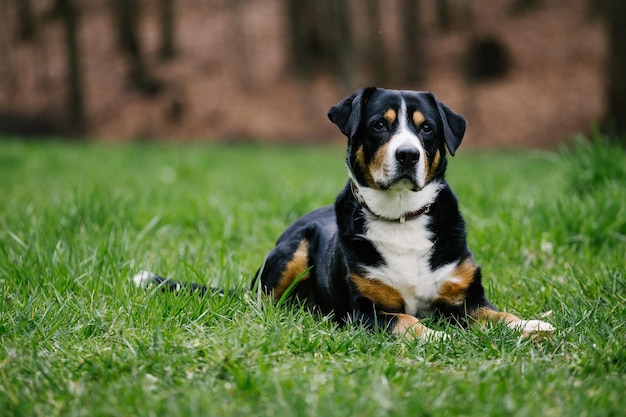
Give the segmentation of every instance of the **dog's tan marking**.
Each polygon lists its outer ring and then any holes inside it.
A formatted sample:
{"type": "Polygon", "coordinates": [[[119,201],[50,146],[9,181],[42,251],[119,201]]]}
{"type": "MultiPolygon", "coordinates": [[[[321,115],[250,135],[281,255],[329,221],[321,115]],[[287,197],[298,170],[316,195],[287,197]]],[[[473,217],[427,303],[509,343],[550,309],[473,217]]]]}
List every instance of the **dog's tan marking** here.
{"type": "MultiPolygon", "coordinates": [[[[287,264],[282,274],[278,283],[274,289],[274,299],[279,300],[284,293],[292,284],[309,266],[308,261],[309,242],[303,239],[299,244],[291,259],[287,264]]],[[[300,282],[309,278],[309,271],[300,278],[300,282]]]]}
{"type": "Polygon", "coordinates": [[[393,314],[396,318],[396,322],[392,330],[392,333],[397,336],[401,336],[418,337],[422,336],[425,326],[421,324],[417,318],[413,316],[406,314],[393,314]]]}
{"type": "Polygon", "coordinates": [[[442,302],[451,305],[460,305],[464,302],[467,290],[474,280],[475,274],[477,268],[472,259],[469,257],[457,265],[453,272],[453,278],[440,286],[438,293],[437,302],[442,302]]]}
{"type": "Polygon", "coordinates": [[[360,146],[356,153],[356,162],[364,176],[366,181],[367,185],[372,188],[377,189],[379,188],[376,183],[368,166],[366,164],[363,148],[364,147],[360,146]]]}
{"type": "Polygon", "coordinates": [[[383,115],[383,116],[387,121],[390,127],[396,120],[397,118],[397,112],[393,109],[389,108],[383,115]]]}
{"type": "Polygon", "coordinates": [[[413,114],[412,119],[415,126],[418,127],[425,121],[425,117],[421,112],[417,111],[416,110],[413,114]]]}
{"type": "Polygon", "coordinates": [[[481,323],[495,323],[499,322],[507,324],[512,323],[519,322],[523,320],[514,315],[510,313],[496,311],[488,307],[481,307],[474,312],[469,315],[476,320],[481,323]]]}
{"type": "Polygon", "coordinates": [[[386,312],[397,313],[404,311],[404,301],[400,293],[392,287],[373,279],[369,279],[356,274],[351,274],[350,278],[362,295],[373,302],[377,307],[386,312]]]}
{"type": "Polygon", "coordinates": [[[498,312],[488,307],[481,307],[469,315],[480,323],[505,323],[509,328],[521,331],[522,337],[534,339],[533,338],[544,335],[548,335],[554,332],[555,328],[550,324],[539,320],[523,320],[512,314],[504,312],[498,312]]]}
{"type": "MultiPolygon", "coordinates": [[[[375,178],[378,177],[380,178],[385,176],[385,172],[384,165],[387,154],[389,150],[389,141],[387,143],[381,146],[376,152],[370,164],[369,169],[372,179],[376,184],[375,178]]],[[[377,184],[374,188],[380,188],[377,184]]]]}
{"type": "Polygon", "coordinates": [[[441,161],[441,154],[439,149],[437,149],[433,159],[431,163],[429,163],[427,170],[427,174],[425,182],[427,185],[431,181],[435,173],[438,168],[441,161]]]}
{"type": "Polygon", "coordinates": [[[446,336],[441,332],[433,330],[421,324],[416,317],[406,314],[395,314],[383,313],[389,316],[395,316],[396,320],[395,324],[391,330],[393,335],[397,337],[403,337],[409,339],[423,338],[436,339],[440,339],[446,336]]]}

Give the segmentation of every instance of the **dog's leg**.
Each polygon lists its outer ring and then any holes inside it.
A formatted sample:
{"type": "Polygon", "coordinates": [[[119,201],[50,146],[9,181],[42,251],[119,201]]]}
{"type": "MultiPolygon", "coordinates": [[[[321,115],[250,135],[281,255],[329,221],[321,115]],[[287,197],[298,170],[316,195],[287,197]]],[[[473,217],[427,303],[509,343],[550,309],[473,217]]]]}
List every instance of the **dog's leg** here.
{"type": "Polygon", "coordinates": [[[504,312],[499,312],[488,307],[481,307],[471,314],[471,317],[480,323],[493,322],[498,322],[505,323],[509,328],[520,331],[523,337],[530,337],[538,334],[555,332],[555,328],[549,323],[538,320],[524,320],[519,318],[512,314],[504,312]]]}
{"type": "Polygon", "coordinates": [[[257,272],[253,281],[253,286],[258,283],[260,285],[259,290],[267,294],[272,294],[275,301],[279,301],[292,292],[303,298],[307,298],[305,293],[300,291],[303,283],[311,278],[309,259],[309,242],[304,238],[299,240],[295,239],[279,244],[270,251],[266,258],[264,263],[257,272]]]}
{"type": "Polygon", "coordinates": [[[349,278],[353,287],[353,295],[352,306],[355,313],[355,319],[362,324],[370,328],[385,328],[398,337],[403,337],[412,339],[421,338],[436,340],[444,338],[446,334],[431,329],[425,326],[414,316],[404,313],[404,301],[398,290],[375,279],[366,278],[358,274],[352,273],[349,278]]]}
{"type": "Polygon", "coordinates": [[[431,341],[444,340],[448,337],[445,333],[431,329],[421,324],[417,318],[408,314],[398,313],[383,313],[389,320],[389,327],[392,333],[398,338],[417,339],[425,339],[431,341]]]}

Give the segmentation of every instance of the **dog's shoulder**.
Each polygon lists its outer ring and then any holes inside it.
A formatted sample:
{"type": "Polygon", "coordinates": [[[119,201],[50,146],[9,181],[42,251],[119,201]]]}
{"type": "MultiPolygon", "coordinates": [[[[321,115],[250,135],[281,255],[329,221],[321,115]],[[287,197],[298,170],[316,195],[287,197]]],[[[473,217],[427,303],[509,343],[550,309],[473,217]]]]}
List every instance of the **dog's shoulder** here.
{"type": "Polygon", "coordinates": [[[471,257],[471,253],[467,244],[467,237],[466,224],[459,207],[458,198],[448,183],[444,181],[441,189],[434,203],[430,213],[429,229],[436,238],[433,245],[430,261],[432,267],[434,268],[471,257]]]}

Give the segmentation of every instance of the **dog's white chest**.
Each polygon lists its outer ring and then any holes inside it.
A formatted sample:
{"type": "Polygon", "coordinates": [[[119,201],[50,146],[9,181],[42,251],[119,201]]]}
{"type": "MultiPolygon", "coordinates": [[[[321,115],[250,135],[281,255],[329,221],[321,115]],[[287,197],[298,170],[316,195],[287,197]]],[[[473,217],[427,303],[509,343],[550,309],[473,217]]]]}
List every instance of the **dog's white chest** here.
{"type": "Polygon", "coordinates": [[[454,266],[450,264],[432,271],[429,260],[433,246],[432,234],[427,228],[429,220],[429,216],[424,216],[403,224],[380,221],[370,222],[367,236],[381,254],[385,261],[385,265],[368,268],[368,278],[376,279],[387,285],[391,286],[400,292],[404,300],[407,314],[415,314],[421,310],[427,310],[438,295],[440,286],[451,278],[454,266]]]}

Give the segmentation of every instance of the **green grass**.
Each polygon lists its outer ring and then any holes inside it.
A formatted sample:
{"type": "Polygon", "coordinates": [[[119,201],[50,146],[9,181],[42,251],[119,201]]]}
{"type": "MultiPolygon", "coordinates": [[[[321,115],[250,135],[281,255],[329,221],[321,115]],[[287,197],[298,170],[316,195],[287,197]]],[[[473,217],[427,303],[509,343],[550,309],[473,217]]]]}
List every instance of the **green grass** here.
{"type": "Polygon", "coordinates": [[[459,152],[449,165],[448,178],[458,195],[468,224],[470,246],[483,269],[489,298],[500,307],[529,319],[547,313],[558,330],[549,340],[527,341],[505,327],[461,329],[429,322],[452,336],[449,341],[434,344],[396,340],[384,333],[371,334],[354,327],[339,328],[330,321],[298,310],[240,296],[199,298],[136,290],[127,279],[142,268],[182,279],[230,288],[244,288],[280,232],[295,218],[320,205],[331,204],[346,177],[342,148],[283,148],[259,146],[171,145],[85,145],[61,143],[24,143],[0,140],[0,414],[7,416],[227,416],[405,416],[409,415],[518,416],[622,416],[626,389],[626,196],[626,152],[597,141],[589,144],[579,140],[573,147],[557,152],[459,152]]]}

